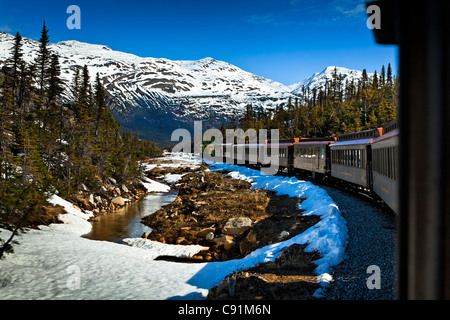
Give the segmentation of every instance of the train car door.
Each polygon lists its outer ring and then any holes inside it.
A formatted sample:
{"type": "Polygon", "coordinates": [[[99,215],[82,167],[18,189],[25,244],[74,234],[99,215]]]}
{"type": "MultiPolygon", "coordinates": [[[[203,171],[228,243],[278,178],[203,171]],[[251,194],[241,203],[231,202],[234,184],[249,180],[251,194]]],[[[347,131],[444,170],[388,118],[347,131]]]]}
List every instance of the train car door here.
{"type": "Polygon", "coordinates": [[[288,156],[287,154],[288,160],[287,166],[288,168],[288,172],[290,172],[292,170],[294,162],[294,147],[295,146],[291,145],[289,146],[288,147],[288,156]]]}
{"type": "Polygon", "coordinates": [[[316,162],[315,168],[317,172],[318,170],[319,172],[320,166],[321,153],[321,149],[320,147],[316,147],[315,150],[316,156],[315,154],[316,162]]]}

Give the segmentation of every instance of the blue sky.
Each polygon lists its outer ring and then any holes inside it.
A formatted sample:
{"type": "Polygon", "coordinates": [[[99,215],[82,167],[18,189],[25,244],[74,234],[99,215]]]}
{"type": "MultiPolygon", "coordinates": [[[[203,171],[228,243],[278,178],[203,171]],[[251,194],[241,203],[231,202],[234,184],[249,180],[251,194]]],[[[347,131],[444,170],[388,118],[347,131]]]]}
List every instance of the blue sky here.
{"type": "Polygon", "coordinates": [[[298,82],[330,65],[334,65],[361,70],[365,67],[368,72],[379,71],[382,65],[391,64],[395,72],[397,68],[397,50],[395,46],[385,46],[376,44],[371,32],[366,26],[365,1],[359,0],[164,0],[89,1],[81,0],[58,0],[40,1],[24,0],[10,1],[0,0],[0,31],[12,33],[19,31],[22,36],[38,40],[44,18],[50,31],[50,41],[76,40],[84,42],[107,45],[114,50],[132,53],[142,57],[160,57],[176,60],[194,60],[210,57],[231,63],[245,70],[288,85],[298,82]],[[78,5],[81,10],[81,30],[69,30],[65,24],[70,15],[66,13],[68,5],[78,5]]]}

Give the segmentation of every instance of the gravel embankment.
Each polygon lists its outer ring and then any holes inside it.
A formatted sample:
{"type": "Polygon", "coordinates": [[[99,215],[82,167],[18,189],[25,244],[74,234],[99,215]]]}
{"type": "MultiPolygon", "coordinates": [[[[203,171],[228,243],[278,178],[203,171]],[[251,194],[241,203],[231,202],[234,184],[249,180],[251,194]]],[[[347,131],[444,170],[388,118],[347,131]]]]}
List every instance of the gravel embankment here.
{"type": "Polygon", "coordinates": [[[396,255],[397,233],[395,229],[394,217],[380,208],[360,198],[329,187],[322,186],[339,207],[342,216],[347,220],[348,234],[348,243],[346,247],[345,259],[342,263],[334,268],[333,281],[326,293],[326,300],[391,300],[396,299],[396,255]],[[368,273],[369,266],[378,266],[380,271],[380,289],[369,289],[367,283],[373,283],[374,275],[373,271],[368,273]]]}

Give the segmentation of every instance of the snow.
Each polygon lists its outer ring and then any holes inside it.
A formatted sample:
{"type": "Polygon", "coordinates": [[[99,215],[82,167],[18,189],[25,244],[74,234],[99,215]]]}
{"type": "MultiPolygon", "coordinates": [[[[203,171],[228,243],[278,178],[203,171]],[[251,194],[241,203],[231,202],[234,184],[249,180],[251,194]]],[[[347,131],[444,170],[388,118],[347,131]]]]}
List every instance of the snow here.
{"type": "Polygon", "coordinates": [[[322,297],[323,288],[327,287],[332,279],[332,268],[340,263],[344,258],[345,247],[347,242],[347,228],[345,219],[340,215],[338,207],[323,189],[314,185],[310,182],[298,180],[294,177],[289,178],[276,176],[268,176],[259,171],[240,166],[223,163],[209,163],[211,171],[232,171],[228,174],[233,178],[245,180],[251,182],[253,189],[264,189],[274,191],[280,194],[288,195],[292,197],[306,198],[299,207],[305,210],[304,215],[316,215],[321,217],[321,221],[301,234],[294,237],[289,240],[273,245],[274,247],[285,246],[292,243],[307,244],[306,251],[310,252],[315,251],[319,251],[322,258],[316,261],[317,267],[314,272],[319,276],[319,281],[322,287],[315,292],[315,297],[322,297]]]}
{"type": "Polygon", "coordinates": [[[149,193],[150,192],[166,192],[170,191],[170,186],[168,186],[159,182],[153,180],[146,177],[142,178],[142,183],[149,193]]]}
{"type": "Polygon", "coordinates": [[[163,176],[157,178],[159,178],[163,179],[163,180],[171,185],[180,180],[183,176],[187,174],[188,173],[180,174],[173,174],[169,173],[163,176]]]}
{"type": "Polygon", "coordinates": [[[68,233],[72,233],[79,236],[85,235],[91,231],[92,227],[91,223],[87,221],[94,216],[92,212],[88,211],[85,213],[77,209],[69,202],[56,195],[53,195],[48,198],[48,202],[55,206],[55,205],[59,205],[63,207],[67,213],[65,214],[61,214],[57,217],[64,223],[62,224],[52,224],[49,226],[40,226],[40,229],[43,230],[47,229],[55,232],[68,233]]]}
{"type": "MultiPolygon", "coordinates": [[[[60,57],[61,67],[61,76],[65,82],[67,88],[72,81],[76,68],[87,65],[93,81],[92,75],[99,74],[108,92],[113,98],[118,111],[130,114],[124,110],[140,107],[158,108],[166,112],[170,111],[176,116],[182,118],[189,115],[209,115],[215,112],[232,116],[235,111],[242,114],[249,103],[264,108],[274,109],[277,104],[286,102],[289,97],[295,98],[288,87],[280,83],[252,74],[226,62],[208,58],[195,61],[174,61],[167,59],[144,57],[112,50],[104,45],[84,43],[76,41],[63,41],[55,44],[49,44],[49,49],[60,57]],[[222,108],[225,104],[229,108],[222,108]]],[[[24,59],[28,64],[36,58],[39,42],[23,37],[23,45],[24,59]]],[[[6,33],[0,33],[0,62],[10,57],[10,50],[14,42],[14,37],[6,33]]],[[[70,99],[70,90],[66,90],[65,98],[70,99]]]]}
{"type": "Polygon", "coordinates": [[[199,252],[209,248],[198,245],[181,246],[179,245],[166,244],[141,238],[127,238],[122,241],[131,246],[148,250],[153,259],[164,255],[177,257],[184,258],[189,258],[193,256],[199,252]]]}
{"type": "MultiPolygon", "coordinates": [[[[324,89],[326,81],[331,81],[333,78],[336,69],[338,75],[342,75],[343,84],[344,86],[347,79],[349,82],[353,81],[357,82],[362,76],[362,71],[356,70],[352,70],[347,68],[336,66],[327,66],[322,72],[313,74],[312,76],[298,83],[289,86],[293,94],[300,95],[302,94],[302,87],[304,86],[307,91],[308,87],[311,93],[313,89],[324,89]]],[[[373,77],[374,73],[368,73],[368,78],[373,77]]]]}
{"type": "MultiPolygon", "coordinates": [[[[321,216],[320,222],[296,237],[258,249],[242,259],[219,262],[189,264],[155,260],[158,255],[191,256],[203,248],[198,246],[165,245],[145,239],[125,239],[126,245],[103,241],[95,241],[81,237],[89,228],[87,220],[92,214],[82,212],[66,201],[55,195],[49,198],[50,203],[62,205],[68,213],[60,216],[63,224],[55,224],[26,232],[17,236],[19,244],[14,246],[15,252],[0,260],[0,282],[2,286],[0,293],[0,299],[151,299],[155,300],[170,299],[204,299],[210,289],[231,273],[254,266],[258,263],[272,261],[282,253],[286,248],[295,243],[308,244],[307,251],[318,250],[322,257],[317,263],[316,273],[320,276],[320,282],[323,288],[332,280],[331,273],[333,267],[342,261],[347,234],[345,222],[339,214],[339,210],[325,191],[309,183],[292,178],[285,178],[274,176],[265,176],[254,170],[225,164],[213,163],[211,170],[232,170],[229,175],[252,182],[252,188],[263,188],[294,196],[308,198],[300,205],[307,213],[321,216]]],[[[163,192],[171,187],[163,188],[161,184],[149,179],[144,182],[149,189],[163,192]]],[[[184,159],[192,166],[200,160],[190,156],[184,159]]],[[[322,295],[322,288],[314,294],[318,297],[322,295]]],[[[8,231],[0,230],[2,238],[8,231]]],[[[168,155],[178,159],[183,158],[178,155],[168,155]]]]}

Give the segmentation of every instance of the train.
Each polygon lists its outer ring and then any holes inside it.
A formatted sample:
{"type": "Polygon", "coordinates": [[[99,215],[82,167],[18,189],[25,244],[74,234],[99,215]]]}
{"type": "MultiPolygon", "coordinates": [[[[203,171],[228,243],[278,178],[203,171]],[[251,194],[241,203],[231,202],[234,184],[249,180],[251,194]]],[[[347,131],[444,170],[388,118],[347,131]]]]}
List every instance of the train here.
{"type": "MultiPolygon", "coordinates": [[[[307,176],[312,179],[324,181],[332,185],[345,187],[369,195],[374,199],[386,205],[395,215],[399,215],[399,193],[398,189],[399,171],[399,135],[398,122],[395,120],[382,127],[332,137],[311,139],[307,138],[296,138],[280,140],[278,144],[278,171],[296,175],[307,176]]],[[[270,155],[271,140],[267,140],[262,144],[247,143],[243,144],[223,144],[207,143],[203,145],[203,151],[215,156],[219,147],[222,162],[252,166],[258,168],[264,167],[264,163],[259,156],[251,159],[251,148],[267,148],[268,155],[270,155]],[[245,152],[238,152],[238,148],[242,148],[245,152]]]]}

